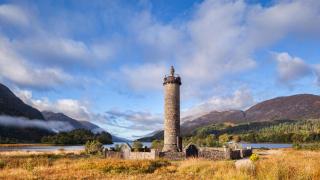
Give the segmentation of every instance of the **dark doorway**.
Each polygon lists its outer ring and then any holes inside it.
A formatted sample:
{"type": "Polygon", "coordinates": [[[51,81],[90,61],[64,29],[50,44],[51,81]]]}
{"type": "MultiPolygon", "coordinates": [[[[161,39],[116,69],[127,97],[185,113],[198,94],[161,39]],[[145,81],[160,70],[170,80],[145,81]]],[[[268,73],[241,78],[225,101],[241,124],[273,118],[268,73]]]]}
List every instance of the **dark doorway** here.
{"type": "Polygon", "coordinates": [[[186,150],[186,156],[187,158],[191,157],[196,158],[198,157],[198,148],[194,145],[193,144],[189,145],[189,146],[186,150]]]}

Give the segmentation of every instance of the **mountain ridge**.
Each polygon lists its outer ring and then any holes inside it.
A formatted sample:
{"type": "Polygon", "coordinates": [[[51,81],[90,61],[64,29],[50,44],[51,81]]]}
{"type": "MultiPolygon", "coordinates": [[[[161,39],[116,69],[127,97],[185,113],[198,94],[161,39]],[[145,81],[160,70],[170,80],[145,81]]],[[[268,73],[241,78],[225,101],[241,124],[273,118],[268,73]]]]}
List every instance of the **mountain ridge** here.
{"type": "MultiPolygon", "coordinates": [[[[293,120],[316,119],[320,119],[320,96],[311,94],[294,94],[296,95],[284,96],[269,99],[258,103],[252,106],[245,111],[239,110],[216,111],[212,111],[199,117],[192,120],[186,121],[181,124],[181,135],[187,135],[197,128],[217,123],[233,123],[235,124],[251,122],[258,122],[278,120],[293,120]]],[[[163,137],[163,130],[151,136],[138,139],[143,141],[148,140],[158,139],[163,137]]]]}

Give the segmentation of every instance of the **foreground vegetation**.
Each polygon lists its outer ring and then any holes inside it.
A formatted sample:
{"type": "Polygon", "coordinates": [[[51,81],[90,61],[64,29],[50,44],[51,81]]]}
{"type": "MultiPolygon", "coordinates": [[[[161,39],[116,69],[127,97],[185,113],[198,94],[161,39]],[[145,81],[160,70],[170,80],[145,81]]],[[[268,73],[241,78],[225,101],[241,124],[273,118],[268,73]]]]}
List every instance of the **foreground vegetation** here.
{"type": "Polygon", "coordinates": [[[259,159],[254,162],[252,167],[248,168],[244,167],[240,168],[236,168],[235,161],[212,161],[196,159],[191,159],[184,161],[148,160],[135,160],[105,159],[98,156],[78,155],[72,154],[52,155],[48,154],[38,155],[0,155],[0,179],[320,179],[320,151],[286,150],[270,150],[268,151],[258,151],[259,159]]]}

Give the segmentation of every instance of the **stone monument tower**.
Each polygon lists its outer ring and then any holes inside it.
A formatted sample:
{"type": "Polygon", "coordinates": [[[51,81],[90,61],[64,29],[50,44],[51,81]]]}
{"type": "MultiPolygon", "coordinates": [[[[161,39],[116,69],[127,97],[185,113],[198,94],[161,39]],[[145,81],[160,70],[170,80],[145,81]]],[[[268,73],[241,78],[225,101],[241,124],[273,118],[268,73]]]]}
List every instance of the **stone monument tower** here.
{"type": "Polygon", "coordinates": [[[181,79],[179,76],[175,75],[175,71],[173,66],[171,66],[171,71],[169,76],[165,76],[163,84],[164,86],[164,91],[165,97],[164,102],[164,143],[163,152],[174,152],[181,151],[182,149],[182,143],[180,135],[180,91],[181,79]]]}

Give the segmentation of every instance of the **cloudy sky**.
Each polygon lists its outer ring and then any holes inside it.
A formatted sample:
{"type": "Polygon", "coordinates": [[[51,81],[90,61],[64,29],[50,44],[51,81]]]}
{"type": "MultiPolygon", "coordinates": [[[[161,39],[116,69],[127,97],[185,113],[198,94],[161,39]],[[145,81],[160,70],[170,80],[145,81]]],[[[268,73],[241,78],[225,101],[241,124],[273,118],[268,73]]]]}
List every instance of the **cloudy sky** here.
{"type": "Polygon", "coordinates": [[[47,0],[35,1],[0,1],[0,82],[8,86],[27,103],[41,110],[48,110],[64,113],[79,120],[86,120],[96,123],[113,134],[131,139],[162,128],[163,104],[163,95],[162,78],[169,70],[170,65],[174,65],[178,74],[182,77],[181,97],[182,117],[188,117],[214,110],[245,109],[257,102],[274,97],[303,93],[319,94],[320,80],[320,0],[187,0],[182,1],[162,0],[147,1],[101,0],[86,1],[82,0],[54,1],[47,0]]]}

